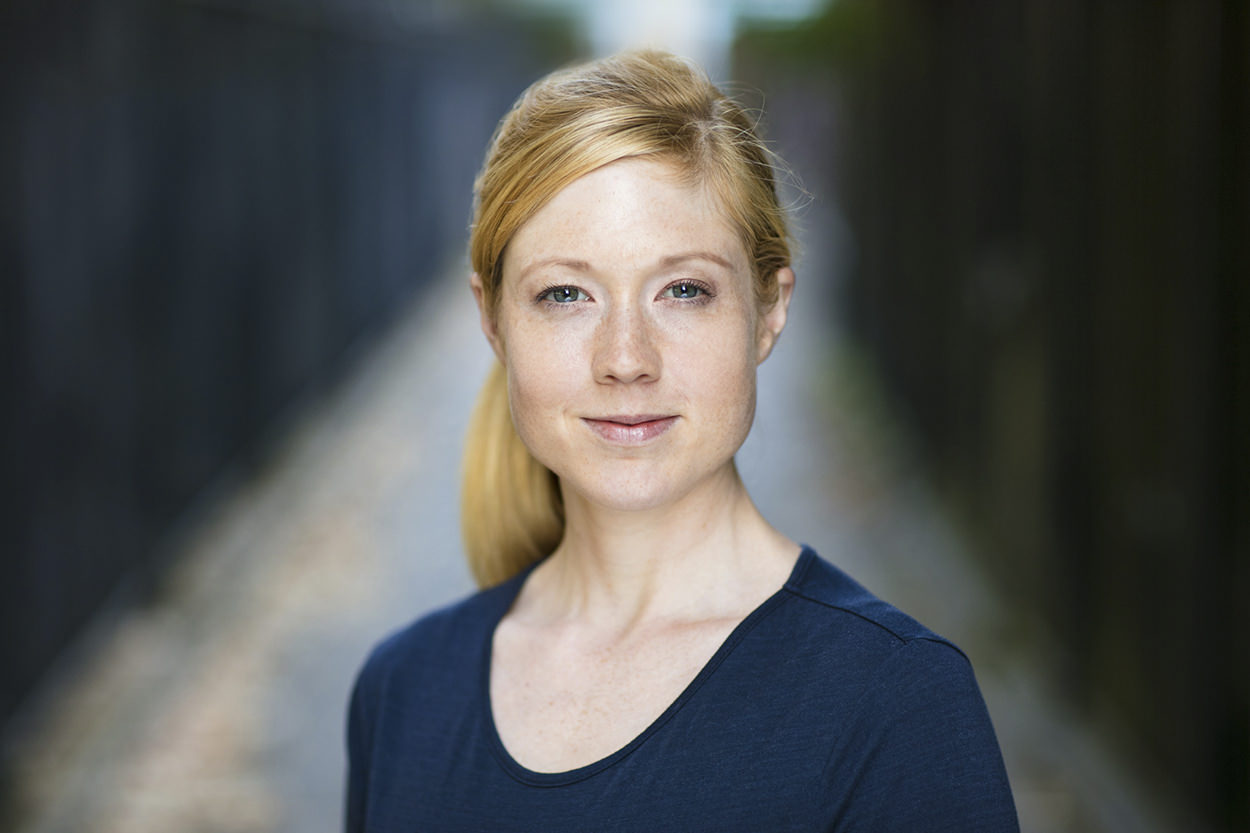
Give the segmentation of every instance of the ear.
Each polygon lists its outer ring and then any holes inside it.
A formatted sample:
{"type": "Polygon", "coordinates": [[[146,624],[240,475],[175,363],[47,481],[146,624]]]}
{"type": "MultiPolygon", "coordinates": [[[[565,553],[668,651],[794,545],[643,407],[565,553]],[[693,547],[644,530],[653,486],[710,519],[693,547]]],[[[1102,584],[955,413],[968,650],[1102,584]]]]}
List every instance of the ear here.
{"type": "Polygon", "coordinates": [[[484,286],[481,278],[477,273],[473,273],[470,278],[470,285],[479,310],[480,324],[481,329],[500,361],[504,361],[503,346],[494,317],[488,309],[486,304],[484,286]]]}
{"type": "Polygon", "coordinates": [[[778,297],[773,306],[762,315],[758,325],[757,348],[757,363],[762,363],[769,355],[786,324],[788,309],[793,293],[796,279],[793,270],[789,267],[783,267],[777,271],[778,297]]]}

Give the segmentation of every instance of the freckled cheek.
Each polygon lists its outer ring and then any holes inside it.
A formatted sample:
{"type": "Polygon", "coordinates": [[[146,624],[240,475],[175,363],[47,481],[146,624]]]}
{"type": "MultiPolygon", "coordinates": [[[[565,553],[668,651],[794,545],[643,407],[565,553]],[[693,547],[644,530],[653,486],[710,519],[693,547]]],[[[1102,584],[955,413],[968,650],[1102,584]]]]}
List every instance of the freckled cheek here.
{"type": "Polygon", "coordinates": [[[567,339],[552,338],[518,329],[508,333],[505,351],[508,374],[509,399],[515,424],[522,438],[532,449],[552,436],[551,431],[559,429],[559,417],[569,409],[578,391],[585,387],[585,360],[579,358],[576,346],[567,339]]]}
{"type": "Polygon", "coordinates": [[[753,420],[755,406],[756,382],[753,366],[744,365],[728,369],[720,379],[714,397],[721,415],[720,419],[727,428],[733,426],[734,432],[744,432],[748,430],[753,420]]]}
{"type": "Polygon", "coordinates": [[[691,398],[701,402],[707,416],[727,428],[737,432],[748,428],[753,418],[756,383],[756,368],[751,356],[747,339],[735,333],[718,338],[708,338],[701,341],[697,349],[688,350],[686,359],[670,365],[675,375],[680,375],[679,386],[689,392],[691,398]]]}

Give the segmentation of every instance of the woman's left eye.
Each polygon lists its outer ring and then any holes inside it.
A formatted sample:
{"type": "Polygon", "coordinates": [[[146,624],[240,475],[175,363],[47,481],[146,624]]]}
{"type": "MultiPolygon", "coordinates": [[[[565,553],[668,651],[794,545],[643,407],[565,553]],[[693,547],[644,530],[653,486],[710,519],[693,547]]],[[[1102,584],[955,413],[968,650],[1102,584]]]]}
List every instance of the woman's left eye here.
{"type": "Polygon", "coordinates": [[[668,287],[663,291],[662,296],[666,296],[678,299],[692,299],[708,294],[707,289],[702,285],[689,281],[681,281],[668,287]]]}

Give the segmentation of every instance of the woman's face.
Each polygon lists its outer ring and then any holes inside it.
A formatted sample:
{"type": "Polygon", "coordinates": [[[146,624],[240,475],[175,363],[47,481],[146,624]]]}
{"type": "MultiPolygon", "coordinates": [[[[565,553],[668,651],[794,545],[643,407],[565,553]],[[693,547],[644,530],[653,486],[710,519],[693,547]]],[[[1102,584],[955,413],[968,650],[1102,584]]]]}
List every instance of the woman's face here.
{"type": "MultiPolygon", "coordinates": [[[[483,327],[507,370],[510,403],[517,432],[535,457],[559,476],[567,496],[570,489],[595,504],[625,510],[647,509],[677,501],[723,474],[747,435],[754,415],[757,364],[765,358],[783,325],[793,275],[782,269],[782,301],[762,315],[754,302],[750,262],[740,241],[706,190],[681,183],[666,162],[628,158],[602,167],[567,186],[520,228],[506,247],[496,317],[483,313],[483,327]]],[[[481,283],[475,275],[474,288],[481,304],[481,283]]]]}

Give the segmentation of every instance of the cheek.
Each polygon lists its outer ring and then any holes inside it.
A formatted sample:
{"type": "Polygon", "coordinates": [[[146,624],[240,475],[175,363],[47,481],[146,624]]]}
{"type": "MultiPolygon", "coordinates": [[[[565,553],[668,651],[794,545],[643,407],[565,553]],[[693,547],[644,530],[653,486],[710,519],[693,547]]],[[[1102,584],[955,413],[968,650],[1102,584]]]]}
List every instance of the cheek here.
{"type": "MultiPolygon", "coordinates": [[[[546,419],[564,392],[559,383],[559,374],[545,368],[508,362],[508,381],[509,401],[518,430],[546,419]]],[[[528,438],[523,431],[522,436],[528,443],[528,438]]]]}
{"type": "Polygon", "coordinates": [[[726,368],[718,380],[715,394],[721,421],[734,434],[740,434],[739,443],[743,440],[753,421],[756,397],[756,379],[754,363],[744,362],[726,368]]]}
{"type": "Polygon", "coordinates": [[[582,384],[583,363],[578,360],[576,346],[567,339],[537,338],[523,327],[513,327],[506,333],[505,364],[507,371],[509,400],[514,423],[523,441],[534,451],[559,427],[556,418],[582,384]]]}
{"type": "Polygon", "coordinates": [[[679,355],[672,364],[673,375],[679,377],[679,385],[703,401],[711,417],[733,433],[748,430],[753,417],[756,387],[755,347],[752,326],[721,327],[701,334],[690,342],[684,359],[679,355]]]}

